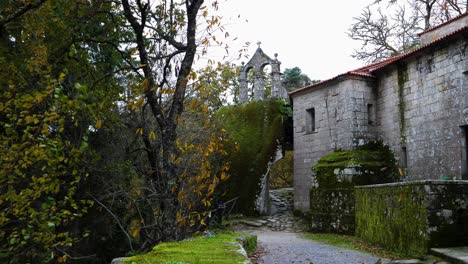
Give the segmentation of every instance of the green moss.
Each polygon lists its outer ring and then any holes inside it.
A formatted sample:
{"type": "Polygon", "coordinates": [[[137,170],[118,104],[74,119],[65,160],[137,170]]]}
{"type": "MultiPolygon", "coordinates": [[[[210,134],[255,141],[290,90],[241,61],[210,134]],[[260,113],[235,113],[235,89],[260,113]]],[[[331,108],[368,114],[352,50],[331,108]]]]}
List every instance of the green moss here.
{"type": "Polygon", "coordinates": [[[351,188],[336,188],[330,189],[316,188],[312,188],[310,192],[310,201],[314,201],[310,205],[310,210],[307,215],[307,219],[309,227],[309,231],[318,232],[343,233],[344,234],[354,234],[354,190],[351,188]]]}
{"type": "Polygon", "coordinates": [[[270,100],[268,101],[254,101],[244,105],[231,106],[221,108],[216,115],[216,117],[220,124],[225,130],[230,143],[227,147],[228,156],[227,161],[230,165],[230,180],[222,186],[227,192],[226,199],[238,197],[237,208],[241,213],[248,215],[255,215],[255,197],[260,192],[259,183],[261,176],[266,172],[267,166],[271,158],[275,153],[278,143],[284,145],[285,123],[288,118],[288,111],[283,101],[277,100],[270,100]]]}
{"type": "Polygon", "coordinates": [[[384,146],[381,142],[369,142],[369,143],[354,150],[346,151],[338,150],[327,155],[321,158],[313,168],[315,172],[315,178],[319,188],[330,188],[351,187],[357,185],[363,185],[380,183],[393,182],[396,180],[396,162],[393,153],[388,146],[384,146]],[[357,170],[351,181],[342,179],[335,173],[351,167],[357,170]]]}
{"type": "Polygon", "coordinates": [[[397,74],[398,72],[398,95],[399,101],[398,106],[399,110],[400,128],[400,134],[402,145],[406,144],[406,140],[405,127],[406,129],[405,114],[406,106],[404,98],[404,85],[408,80],[408,74],[407,65],[400,65],[399,64],[397,74]]]}
{"type": "Polygon", "coordinates": [[[158,245],[149,253],[142,255],[130,257],[125,259],[125,263],[129,263],[142,264],[146,263],[150,264],[188,263],[192,264],[217,263],[227,263],[225,264],[243,263],[246,259],[239,251],[239,246],[236,240],[240,237],[245,237],[244,241],[248,241],[248,247],[251,252],[256,250],[256,237],[252,236],[233,233],[216,234],[210,237],[199,237],[176,242],[165,242],[158,245]]]}
{"type": "Polygon", "coordinates": [[[418,185],[410,185],[406,186],[394,186],[374,188],[356,188],[355,193],[356,236],[370,242],[379,244],[393,251],[401,253],[405,255],[419,256],[427,253],[429,237],[427,233],[426,214],[426,209],[424,205],[424,186],[418,185]]]}

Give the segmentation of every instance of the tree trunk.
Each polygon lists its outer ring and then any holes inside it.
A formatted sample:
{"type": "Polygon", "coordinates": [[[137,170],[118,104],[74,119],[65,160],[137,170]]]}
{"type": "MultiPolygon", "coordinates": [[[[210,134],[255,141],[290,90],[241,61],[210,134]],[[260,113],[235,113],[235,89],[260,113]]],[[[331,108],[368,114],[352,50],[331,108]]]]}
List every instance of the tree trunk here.
{"type": "MultiPolygon", "coordinates": [[[[179,209],[178,195],[179,191],[179,165],[174,160],[179,151],[176,144],[178,120],[182,113],[187,84],[196,52],[196,38],[197,14],[204,0],[185,0],[186,16],[186,32],[179,32],[186,35],[186,43],[180,43],[174,38],[163,31],[154,30],[155,36],[160,34],[160,41],[165,41],[171,45],[177,50],[176,54],[184,53],[184,57],[176,74],[177,79],[171,100],[172,102],[170,109],[165,110],[154,90],[149,88],[162,87],[168,84],[163,81],[157,85],[156,80],[157,72],[154,72],[150,65],[157,65],[148,54],[147,45],[148,39],[144,38],[145,29],[153,30],[146,28],[146,20],[152,17],[150,1],[146,2],[136,1],[136,6],[131,6],[128,0],[121,0],[126,18],[130,24],[135,34],[135,42],[137,46],[142,71],[147,82],[147,86],[144,94],[151,109],[152,116],[158,125],[158,143],[152,143],[147,139],[148,135],[142,134],[145,145],[147,156],[151,169],[149,180],[156,183],[157,196],[159,200],[159,211],[162,215],[160,223],[155,223],[159,231],[160,241],[173,241],[182,238],[178,229],[177,216],[179,209]],[[139,12],[135,17],[134,12],[139,12]]],[[[165,61],[167,67],[169,62],[165,61]]]]}

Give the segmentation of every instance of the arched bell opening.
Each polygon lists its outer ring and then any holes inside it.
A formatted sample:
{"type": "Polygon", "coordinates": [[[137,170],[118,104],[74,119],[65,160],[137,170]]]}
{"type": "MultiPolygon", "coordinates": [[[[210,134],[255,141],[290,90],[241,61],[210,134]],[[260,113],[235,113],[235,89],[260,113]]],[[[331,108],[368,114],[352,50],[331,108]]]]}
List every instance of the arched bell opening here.
{"type": "Polygon", "coordinates": [[[260,72],[261,74],[260,78],[262,78],[264,94],[262,99],[269,98],[273,97],[272,96],[272,67],[270,63],[265,63],[262,67],[260,72]]]}

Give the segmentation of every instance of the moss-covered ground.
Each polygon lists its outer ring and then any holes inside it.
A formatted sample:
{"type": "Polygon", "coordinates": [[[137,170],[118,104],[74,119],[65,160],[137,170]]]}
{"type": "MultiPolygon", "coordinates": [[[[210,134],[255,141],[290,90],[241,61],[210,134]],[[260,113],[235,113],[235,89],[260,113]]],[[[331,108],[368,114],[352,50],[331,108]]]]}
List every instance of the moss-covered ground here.
{"type": "Polygon", "coordinates": [[[396,259],[406,257],[408,257],[400,253],[389,251],[377,246],[369,244],[358,238],[353,236],[345,235],[334,234],[324,233],[305,233],[304,238],[323,243],[335,246],[359,251],[366,252],[375,256],[380,257],[392,259],[396,259]]]}
{"type": "Polygon", "coordinates": [[[256,236],[253,240],[251,236],[237,233],[222,233],[209,236],[199,237],[176,242],[165,242],[158,245],[151,251],[145,254],[131,257],[125,259],[125,263],[136,264],[193,264],[212,263],[231,264],[244,263],[246,257],[239,252],[239,237],[244,238],[243,241],[247,251],[255,251],[252,247],[256,247],[256,236]]]}

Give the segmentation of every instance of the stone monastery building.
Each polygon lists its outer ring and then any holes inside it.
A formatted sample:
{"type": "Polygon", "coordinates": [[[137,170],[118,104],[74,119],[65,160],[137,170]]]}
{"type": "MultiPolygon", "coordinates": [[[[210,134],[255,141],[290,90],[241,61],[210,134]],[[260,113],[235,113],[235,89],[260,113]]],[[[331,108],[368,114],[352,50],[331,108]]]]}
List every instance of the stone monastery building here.
{"type": "Polygon", "coordinates": [[[421,46],[414,50],[368,66],[341,74],[335,77],[294,91],[289,94],[293,104],[294,132],[294,208],[305,211],[309,209],[309,192],[312,186],[312,166],[323,156],[337,149],[349,150],[373,140],[380,140],[390,146],[399,162],[399,166],[406,169],[402,181],[437,179],[468,179],[468,43],[468,12],[457,18],[428,30],[420,34],[421,46]]]}

